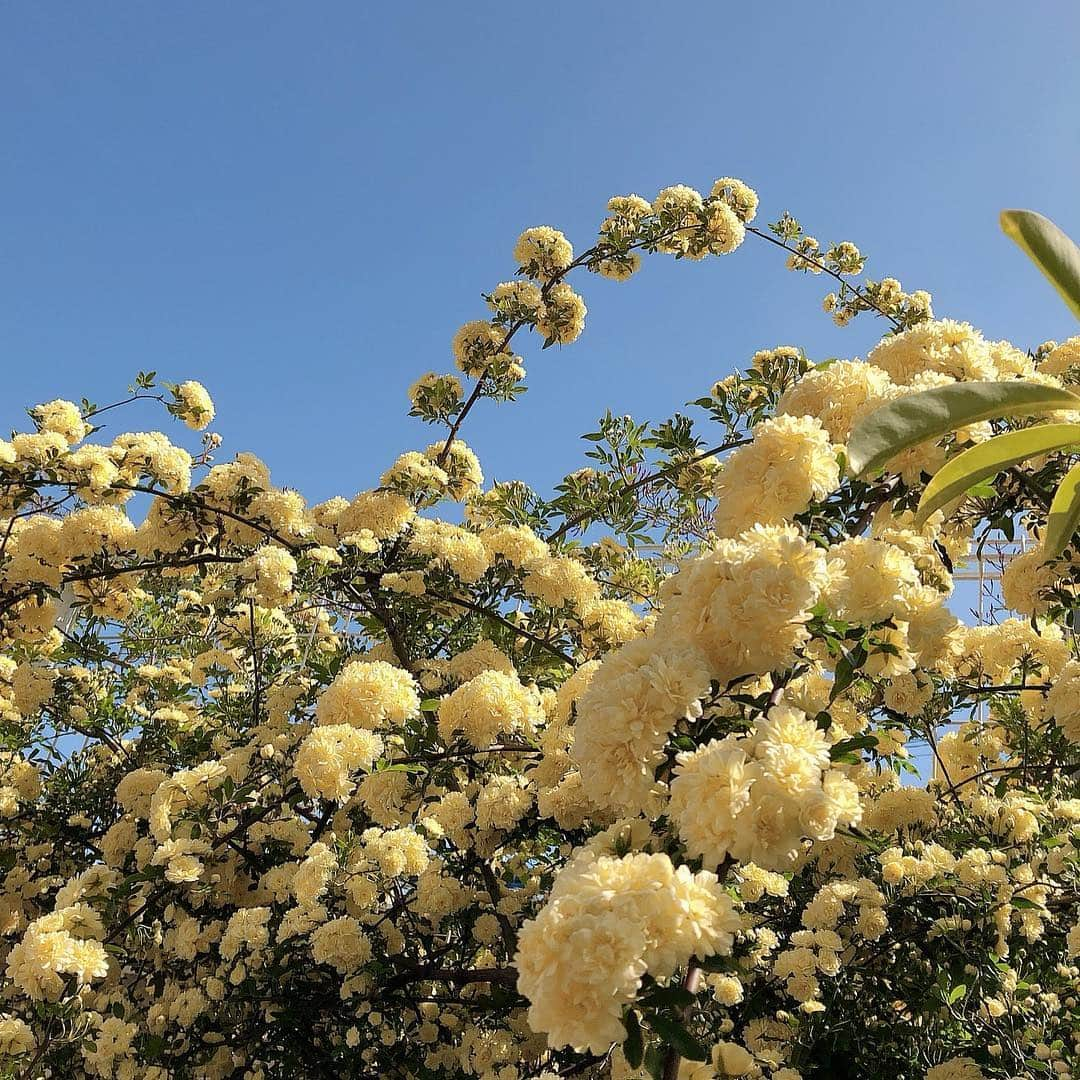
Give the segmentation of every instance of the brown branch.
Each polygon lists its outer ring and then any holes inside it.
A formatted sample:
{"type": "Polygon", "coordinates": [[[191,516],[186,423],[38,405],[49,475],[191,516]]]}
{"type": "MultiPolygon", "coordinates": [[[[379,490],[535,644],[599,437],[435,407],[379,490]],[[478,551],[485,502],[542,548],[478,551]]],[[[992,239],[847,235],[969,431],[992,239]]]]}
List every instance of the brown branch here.
{"type": "Polygon", "coordinates": [[[464,598],[429,591],[428,596],[447,602],[492,619],[519,636],[539,646],[571,667],[576,667],[576,662],[565,653],[546,639],[513,623],[498,612],[464,598]]]}
{"type": "Polygon", "coordinates": [[[757,228],[747,225],[746,231],[788,252],[804,262],[816,267],[839,282],[853,292],[860,300],[882,317],[890,321],[896,330],[902,330],[902,324],[893,316],[881,308],[864,294],[858,287],[847,281],[842,274],[832,269],[818,258],[802,253],[791,247],[785,242],[757,228]]]}
{"type": "MultiPolygon", "coordinates": [[[[482,395],[486,372],[480,374],[469,397],[451,426],[446,440],[435,460],[438,465],[443,465],[466,417],[482,395]]],[[[563,269],[551,277],[541,289],[541,300],[546,299],[552,288],[565,279],[571,271],[596,260],[606,248],[603,244],[597,244],[584,252],[563,269]]],[[[678,233],[704,229],[702,224],[694,226],[681,225],[629,245],[627,251],[650,246],[678,233]]],[[[520,329],[529,324],[529,320],[522,318],[512,323],[507,330],[495,353],[496,357],[503,352],[520,329]]]]}
{"type": "Polygon", "coordinates": [[[387,608],[378,597],[376,589],[372,587],[366,596],[354,587],[346,583],[345,591],[351,596],[373,617],[381,624],[396,655],[404,668],[415,675],[411,652],[397,627],[393,621],[387,608]]]}
{"type": "MultiPolygon", "coordinates": [[[[691,957],[681,986],[692,995],[696,995],[701,985],[702,969],[696,957],[691,957]]],[[[678,1050],[673,1046],[669,1046],[665,1056],[662,1074],[663,1080],[677,1080],[681,1056],[678,1050]]],[[[727,856],[717,869],[718,882],[722,884],[735,860],[727,856]]],[[[770,695],[766,711],[778,702],[783,691],[783,686],[778,686],[770,695]]],[[[692,1000],[682,1011],[682,1019],[684,1024],[689,1020],[693,1007],[692,1000]]]]}
{"type": "Polygon", "coordinates": [[[500,927],[501,934],[508,958],[513,958],[515,951],[515,935],[514,930],[507,916],[498,909],[499,897],[499,886],[489,863],[481,858],[480,865],[480,871],[487,891],[491,899],[496,918],[500,927]]]}
{"type": "Polygon", "coordinates": [[[139,400],[155,400],[163,404],[167,401],[164,394],[143,394],[135,393],[126,398],[112,403],[108,405],[93,409],[83,415],[83,419],[86,420],[112,410],[132,403],[139,400]]]}
{"type": "MultiPolygon", "coordinates": [[[[239,556],[228,556],[209,552],[179,559],[166,559],[149,561],[122,566],[111,566],[100,569],[81,571],[65,575],[61,579],[61,585],[84,581],[108,580],[130,574],[136,574],[161,569],[179,569],[211,563],[238,563],[244,560],[239,556]]],[[[5,613],[16,604],[32,596],[37,589],[31,587],[6,597],[0,604],[0,614],[5,613]]]]}
{"type": "Polygon", "coordinates": [[[422,965],[400,973],[391,978],[380,988],[382,992],[391,993],[414,982],[427,981],[445,982],[454,985],[463,985],[480,982],[494,983],[514,987],[517,980],[517,972],[512,968],[447,969],[432,964],[422,965]]]}
{"type": "MultiPolygon", "coordinates": [[[[699,991],[701,981],[702,971],[695,957],[691,957],[688,963],[687,968],[682,984],[683,989],[694,995],[699,991]]],[[[663,1080],[677,1080],[680,1069],[681,1055],[675,1047],[669,1046],[664,1061],[664,1065],[662,1074],[663,1080]]],[[[692,1008],[692,1002],[683,1009],[682,1016],[684,1022],[688,1019],[692,1008]]]]}
{"type": "Polygon", "coordinates": [[[233,520],[254,530],[274,540],[290,551],[297,551],[312,545],[295,543],[270,528],[232,511],[205,501],[197,492],[191,491],[180,494],[165,492],[148,485],[129,485],[117,483],[111,486],[119,489],[148,494],[174,504],[190,502],[203,511],[233,520]]]}

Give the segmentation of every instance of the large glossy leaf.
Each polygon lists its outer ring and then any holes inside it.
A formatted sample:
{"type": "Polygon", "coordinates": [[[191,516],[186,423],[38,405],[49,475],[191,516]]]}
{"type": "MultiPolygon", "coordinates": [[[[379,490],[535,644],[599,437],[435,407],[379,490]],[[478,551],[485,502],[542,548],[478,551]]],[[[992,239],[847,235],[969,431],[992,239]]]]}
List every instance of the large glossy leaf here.
{"type": "Polygon", "coordinates": [[[1044,557],[1049,560],[1058,556],[1069,543],[1080,525],[1080,465],[1075,465],[1066,475],[1057,489],[1049,511],[1042,547],[1044,557]]]}
{"type": "Polygon", "coordinates": [[[992,382],[961,382],[908,395],[890,402],[867,416],[854,428],[847,445],[848,466],[855,476],[865,475],[884,465],[897,454],[926,440],[938,438],[955,429],[978,421],[1004,416],[1029,415],[1061,409],[1080,409],[1080,397],[1068,390],[1022,381],[996,381],[992,382]]]}
{"type": "Polygon", "coordinates": [[[1046,424],[999,435],[976,445],[949,460],[938,471],[925,489],[916,514],[916,523],[921,526],[930,515],[981,481],[993,476],[1007,468],[1031,457],[1080,444],[1080,424],[1046,424]]]}
{"type": "Polygon", "coordinates": [[[1003,231],[1020,246],[1052,284],[1076,316],[1080,319],[1080,247],[1051,220],[1033,210],[1013,210],[1001,211],[1000,221],[1003,231]]]}

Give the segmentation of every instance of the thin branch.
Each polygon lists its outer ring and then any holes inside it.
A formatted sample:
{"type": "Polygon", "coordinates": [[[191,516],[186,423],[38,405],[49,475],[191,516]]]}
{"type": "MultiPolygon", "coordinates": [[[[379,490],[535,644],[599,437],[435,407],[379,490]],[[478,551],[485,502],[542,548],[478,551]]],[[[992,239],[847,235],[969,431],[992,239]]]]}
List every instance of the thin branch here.
{"type": "Polygon", "coordinates": [[[464,598],[429,591],[428,595],[436,599],[444,601],[492,619],[519,636],[539,646],[571,667],[576,667],[576,661],[546,639],[513,623],[496,611],[464,598]]]}
{"type": "MultiPolygon", "coordinates": [[[[690,466],[729,450],[748,444],[751,440],[747,437],[730,441],[702,452],[683,461],[673,462],[651,474],[645,476],[624,487],[610,493],[611,497],[618,495],[630,494],[664,479],[668,476],[690,466]]],[[[559,539],[576,526],[595,514],[599,508],[590,508],[568,519],[546,539],[550,543],[559,539]]]]}
{"type": "Polygon", "coordinates": [[[99,416],[106,412],[132,403],[139,400],[155,400],[163,404],[167,401],[164,394],[135,393],[126,398],[112,403],[108,405],[93,409],[83,415],[83,419],[87,420],[93,417],[99,416]]]}
{"type": "Polygon", "coordinates": [[[798,251],[790,246],[785,242],[767,233],[747,224],[746,231],[788,252],[804,262],[813,266],[830,276],[853,292],[860,300],[882,317],[890,321],[896,330],[902,330],[902,324],[893,316],[881,308],[864,294],[858,287],[853,285],[840,273],[832,269],[818,258],[798,251]]]}

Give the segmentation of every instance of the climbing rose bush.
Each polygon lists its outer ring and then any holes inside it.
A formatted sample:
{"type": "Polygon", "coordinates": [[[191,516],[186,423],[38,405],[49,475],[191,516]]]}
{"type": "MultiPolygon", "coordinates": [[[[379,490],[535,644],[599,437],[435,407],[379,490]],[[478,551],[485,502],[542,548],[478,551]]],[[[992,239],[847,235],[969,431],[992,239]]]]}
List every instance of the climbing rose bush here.
{"type": "Polygon", "coordinates": [[[596,243],[579,255],[559,230],[528,228],[512,249],[517,270],[451,338],[456,373],[423,373],[410,389],[411,414],[437,432],[390,462],[375,488],[311,506],[249,452],[223,457],[217,435],[184,444],[155,431],[110,435],[118,409],[162,407],[195,432],[214,421],[212,397],[196,382],[160,385],[148,372],[116,403],[49,401],[0,450],[0,1076],[137,1080],[318,1077],[533,1078],[893,1077],[938,1080],[1075,1075],[1079,1044],[1080,665],[1074,636],[1078,548],[1047,564],[1026,555],[1008,566],[993,621],[965,626],[950,603],[953,570],[993,536],[1040,529],[1070,454],[1025,462],[915,529],[913,509],[927,480],[953,454],[1009,422],[981,423],[903,453],[867,482],[847,475],[844,446],[855,424],[882,403],[956,380],[1074,381],[1080,338],[1026,352],[932,313],[928,294],[862,276],[864,258],[850,241],[823,246],[786,213],[765,230],[755,225],[758,196],[740,180],[720,178],[705,196],[686,186],[611,199],[596,243]],[[789,345],[760,351],[676,416],[650,425],[608,414],[587,438],[589,464],[541,494],[516,481],[489,485],[460,432],[476,405],[512,401],[525,390],[522,339],[567,347],[583,333],[587,305],[571,283],[575,270],[622,282],[647,256],[727,257],[750,238],[781,248],[789,268],[836,282],[823,304],[839,326],[870,313],[885,333],[866,358],[813,361],[789,345]],[[916,775],[913,746],[933,762],[932,778],[916,775]]]}

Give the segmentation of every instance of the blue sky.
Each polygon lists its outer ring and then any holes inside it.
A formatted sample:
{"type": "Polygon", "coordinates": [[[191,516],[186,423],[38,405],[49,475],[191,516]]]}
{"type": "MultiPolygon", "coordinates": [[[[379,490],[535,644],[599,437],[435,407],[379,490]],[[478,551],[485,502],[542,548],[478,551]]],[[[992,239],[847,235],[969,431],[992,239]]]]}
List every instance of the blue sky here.
{"type": "MultiPolygon", "coordinates": [[[[908,3],[899,8],[874,4],[556,4],[158,3],[114,1],[107,4],[10,2],[0,17],[0,71],[3,219],[0,229],[0,428],[23,424],[22,406],[58,396],[113,400],[140,368],[205,382],[217,400],[224,453],[250,448],[270,462],[276,482],[299,487],[313,500],[369,486],[401,449],[426,446],[431,432],[406,416],[405,388],[420,371],[450,369],[449,337],[461,322],[484,314],[480,293],[512,275],[512,242],[525,225],[553,224],[587,247],[609,195],[739,175],[760,191],[764,221],[789,208],[821,240],[853,239],[871,258],[868,271],[933,291],[936,309],[1026,346],[1074,332],[1070,314],[996,227],[1001,206],[1034,206],[1080,237],[1080,7],[1072,3],[908,3]]],[[[869,321],[838,331],[819,310],[826,283],[785,272],[776,252],[751,238],[735,256],[701,265],[654,258],[626,285],[579,278],[590,311],[586,335],[570,348],[525,352],[531,390],[517,405],[479,408],[464,431],[492,478],[521,477],[543,488],[582,461],[578,437],[604,408],[661,418],[767,345],[798,343],[814,358],[863,354],[881,328],[869,321]]],[[[124,427],[159,427],[164,421],[149,410],[130,414],[124,427]]]]}

